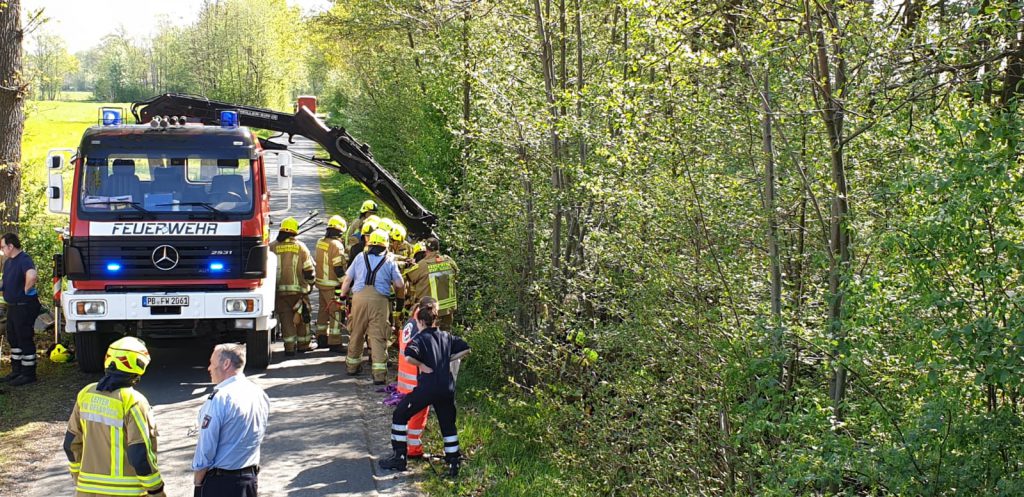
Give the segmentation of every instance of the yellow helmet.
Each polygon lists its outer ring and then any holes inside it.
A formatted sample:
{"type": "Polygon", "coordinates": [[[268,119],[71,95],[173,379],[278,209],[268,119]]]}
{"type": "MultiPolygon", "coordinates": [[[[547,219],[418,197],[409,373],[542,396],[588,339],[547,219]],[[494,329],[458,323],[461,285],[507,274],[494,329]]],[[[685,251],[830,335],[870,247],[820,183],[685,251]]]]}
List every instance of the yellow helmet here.
{"type": "Polygon", "coordinates": [[[372,200],[367,200],[362,203],[360,210],[360,214],[365,213],[369,211],[377,211],[377,204],[372,200]]]}
{"type": "Polygon", "coordinates": [[[377,228],[382,230],[386,232],[386,233],[390,233],[396,224],[392,219],[384,217],[386,218],[381,218],[378,224],[377,228]]]}
{"type": "Polygon", "coordinates": [[[374,215],[371,215],[364,220],[360,231],[361,235],[368,235],[378,228],[378,225],[380,221],[380,218],[374,215]]]}
{"type": "Polygon", "coordinates": [[[391,240],[401,242],[405,241],[406,235],[406,230],[403,226],[399,225],[395,225],[392,229],[390,233],[391,240]]]}
{"type": "Polygon", "coordinates": [[[387,247],[389,235],[383,230],[377,229],[372,232],[369,237],[368,245],[372,246],[376,245],[377,246],[387,247]]]}
{"type": "Polygon", "coordinates": [[[299,226],[297,220],[293,217],[289,217],[284,219],[281,223],[279,231],[287,232],[297,234],[299,226]]]}
{"type": "Polygon", "coordinates": [[[58,363],[68,363],[71,359],[71,353],[61,344],[57,344],[54,348],[50,353],[49,357],[51,362],[58,363]]]}
{"type": "Polygon", "coordinates": [[[425,252],[426,250],[425,244],[422,242],[416,242],[412,247],[412,255],[414,255],[421,252],[425,252]]]}
{"type": "Polygon", "coordinates": [[[346,221],[342,217],[338,215],[333,215],[329,220],[326,227],[336,229],[339,231],[345,231],[347,227],[346,221]]]}
{"type": "Polygon", "coordinates": [[[150,355],[144,343],[140,339],[133,337],[124,337],[112,343],[108,349],[104,361],[104,365],[106,369],[116,368],[118,370],[126,373],[140,375],[144,374],[150,362],[150,355]]]}

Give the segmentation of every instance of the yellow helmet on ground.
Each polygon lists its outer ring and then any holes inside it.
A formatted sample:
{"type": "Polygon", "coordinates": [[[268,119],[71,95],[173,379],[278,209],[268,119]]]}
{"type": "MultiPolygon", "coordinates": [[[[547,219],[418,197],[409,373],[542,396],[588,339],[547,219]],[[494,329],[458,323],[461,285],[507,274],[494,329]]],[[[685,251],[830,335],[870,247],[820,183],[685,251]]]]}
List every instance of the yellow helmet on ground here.
{"type": "Polygon", "coordinates": [[[367,200],[362,203],[360,210],[360,214],[365,213],[371,211],[377,211],[377,204],[372,200],[367,200]]]}
{"type": "Polygon", "coordinates": [[[144,374],[150,362],[150,355],[144,343],[140,339],[133,337],[124,337],[112,343],[108,349],[104,361],[104,365],[106,369],[116,368],[118,370],[126,373],[140,375],[144,374]]]}
{"type": "Polygon", "coordinates": [[[395,225],[390,232],[390,236],[391,240],[399,242],[404,242],[407,234],[405,228],[400,225],[395,225]]]}
{"type": "Polygon", "coordinates": [[[368,244],[370,246],[378,246],[387,247],[389,235],[383,230],[377,229],[372,232],[369,237],[368,244]]]}
{"type": "Polygon", "coordinates": [[[61,344],[57,344],[54,348],[50,353],[49,357],[51,362],[58,363],[68,363],[71,359],[71,353],[61,344]]]}
{"type": "Polygon", "coordinates": [[[425,244],[422,242],[416,242],[412,247],[412,255],[414,255],[421,252],[425,252],[426,250],[425,244]]]}
{"type": "Polygon", "coordinates": [[[284,219],[281,223],[279,231],[287,232],[297,234],[299,225],[297,220],[293,217],[289,217],[284,219]]]}
{"type": "Polygon", "coordinates": [[[339,215],[333,215],[329,220],[326,227],[336,229],[340,231],[345,231],[347,227],[346,221],[339,215]]]}
{"type": "Polygon", "coordinates": [[[380,221],[380,218],[374,215],[371,215],[364,220],[360,232],[363,235],[368,235],[378,228],[378,225],[380,221]]]}
{"type": "Polygon", "coordinates": [[[395,222],[389,218],[385,217],[380,219],[377,228],[382,230],[390,234],[390,233],[395,225],[395,222]]]}

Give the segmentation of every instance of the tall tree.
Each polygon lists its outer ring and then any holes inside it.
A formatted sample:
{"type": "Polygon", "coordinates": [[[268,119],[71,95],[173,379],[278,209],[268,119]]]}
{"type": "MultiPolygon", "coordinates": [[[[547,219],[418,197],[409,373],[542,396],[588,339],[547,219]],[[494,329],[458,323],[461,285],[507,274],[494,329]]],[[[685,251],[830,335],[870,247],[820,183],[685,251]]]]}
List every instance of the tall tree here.
{"type": "Polygon", "coordinates": [[[27,85],[22,76],[22,42],[24,35],[22,28],[20,13],[20,0],[8,0],[0,5],[0,232],[17,231],[17,223],[20,209],[19,196],[21,185],[21,143],[24,121],[24,101],[27,91],[27,85]]]}

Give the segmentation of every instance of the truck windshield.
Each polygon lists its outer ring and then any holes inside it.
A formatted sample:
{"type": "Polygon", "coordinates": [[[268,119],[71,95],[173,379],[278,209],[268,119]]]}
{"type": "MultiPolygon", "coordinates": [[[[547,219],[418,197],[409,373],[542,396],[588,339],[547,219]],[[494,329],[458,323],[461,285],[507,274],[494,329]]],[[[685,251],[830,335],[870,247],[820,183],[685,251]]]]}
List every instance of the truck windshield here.
{"type": "Polygon", "coordinates": [[[111,156],[106,158],[88,157],[81,172],[79,206],[82,212],[144,212],[151,214],[178,212],[199,212],[223,214],[239,214],[251,212],[253,205],[252,161],[248,159],[195,157],[175,158],[144,156],[111,156]]]}

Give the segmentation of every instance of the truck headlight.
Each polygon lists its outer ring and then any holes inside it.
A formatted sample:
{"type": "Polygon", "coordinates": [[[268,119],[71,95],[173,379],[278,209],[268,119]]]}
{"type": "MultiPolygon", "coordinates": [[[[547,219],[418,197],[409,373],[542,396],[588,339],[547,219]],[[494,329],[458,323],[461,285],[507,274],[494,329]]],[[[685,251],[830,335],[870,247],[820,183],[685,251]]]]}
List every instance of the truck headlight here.
{"type": "Polygon", "coordinates": [[[224,311],[229,314],[238,313],[252,313],[255,307],[255,299],[249,298],[228,298],[224,300],[224,311]]]}
{"type": "Polygon", "coordinates": [[[84,300],[75,302],[76,308],[76,313],[79,315],[106,315],[106,302],[101,300],[93,301],[84,300]]]}

